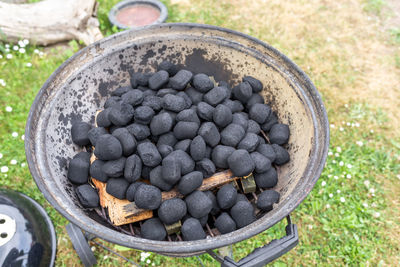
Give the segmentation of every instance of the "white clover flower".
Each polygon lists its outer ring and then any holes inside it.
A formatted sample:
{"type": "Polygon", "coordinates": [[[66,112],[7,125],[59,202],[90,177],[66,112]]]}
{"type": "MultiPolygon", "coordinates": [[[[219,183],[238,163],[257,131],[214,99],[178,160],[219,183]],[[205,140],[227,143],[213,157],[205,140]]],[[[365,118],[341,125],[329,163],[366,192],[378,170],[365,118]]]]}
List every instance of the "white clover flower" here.
{"type": "Polygon", "coordinates": [[[340,201],[343,203],[346,201],[344,197],[340,197],[340,201]]]}
{"type": "Polygon", "coordinates": [[[23,54],[24,53],[27,51],[23,48],[21,48],[20,47],[19,52],[23,54]]]}
{"type": "Polygon", "coordinates": [[[398,173],[397,178],[400,179],[400,174],[399,175],[398,173]]]}
{"type": "Polygon", "coordinates": [[[375,194],[375,189],[374,188],[370,188],[369,191],[369,192],[373,194],[374,192],[375,194]]]}
{"type": "Polygon", "coordinates": [[[339,153],[335,153],[335,157],[339,157],[340,156],[339,153]]]}
{"type": "Polygon", "coordinates": [[[26,64],[27,67],[31,67],[32,65],[33,64],[29,62],[27,63],[26,64]]]}
{"type": "Polygon", "coordinates": [[[3,57],[0,53],[0,59],[4,58],[3,57]]]}
{"type": "Polygon", "coordinates": [[[376,218],[380,217],[380,212],[374,212],[373,216],[376,218]]]}
{"type": "Polygon", "coordinates": [[[308,229],[311,229],[309,230],[313,229],[313,226],[312,225],[308,225],[308,229]]]}
{"type": "Polygon", "coordinates": [[[330,192],[329,197],[332,198],[333,196],[332,192],[331,194],[330,192]]]}
{"type": "Polygon", "coordinates": [[[5,112],[12,112],[12,107],[8,106],[7,106],[5,110],[7,111],[5,112]]]}
{"type": "Polygon", "coordinates": [[[14,132],[12,133],[12,137],[15,137],[13,138],[18,137],[18,133],[17,132],[14,132]]]}
{"type": "Polygon", "coordinates": [[[108,259],[108,255],[106,255],[103,257],[103,261],[104,260],[108,259]]]}
{"type": "Polygon", "coordinates": [[[6,57],[7,59],[11,59],[13,57],[12,54],[7,54],[6,57]]]}
{"type": "Polygon", "coordinates": [[[335,164],[336,164],[336,160],[332,160],[332,163],[335,164]]]}
{"type": "Polygon", "coordinates": [[[154,262],[150,265],[155,266],[155,263],[154,262]]]}
{"type": "Polygon", "coordinates": [[[347,126],[351,126],[351,123],[349,122],[346,123],[347,126]]]}
{"type": "Polygon", "coordinates": [[[368,186],[369,188],[370,182],[369,180],[365,180],[364,183],[364,184],[367,188],[368,186]]]}
{"type": "Polygon", "coordinates": [[[0,159],[3,158],[3,154],[1,152],[0,155],[0,159]]]}
{"type": "Polygon", "coordinates": [[[326,185],[326,182],[324,181],[322,181],[321,185],[324,186],[326,185]]]}
{"type": "Polygon", "coordinates": [[[150,264],[151,262],[150,258],[149,260],[148,258],[146,261],[147,264],[150,264]]]}
{"type": "Polygon", "coordinates": [[[38,48],[37,50],[36,48],[34,51],[35,54],[38,54],[39,52],[38,48]]]}
{"type": "Polygon", "coordinates": [[[10,45],[9,44],[5,44],[6,49],[7,48],[10,48],[10,45]]]}
{"type": "Polygon", "coordinates": [[[347,168],[351,169],[353,166],[351,164],[347,164],[347,168]]]}
{"type": "Polygon", "coordinates": [[[23,42],[26,46],[27,45],[29,44],[29,40],[28,39],[24,39],[23,42]]]}
{"type": "Polygon", "coordinates": [[[328,153],[329,156],[332,156],[333,154],[330,150],[328,153]]]}
{"type": "Polygon", "coordinates": [[[25,167],[26,165],[26,163],[21,163],[21,167],[25,167]]]}
{"type": "Polygon", "coordinates": [[[330,204],[326,204],[326,208],[329,209],[331,207],[330,204]]]}
{"type": "Polygon", "coordinates": [[[351,177],[351,174],[347,174],[346,177],[346,178],[351,179],[352,175],[351,177]]]}
{"type": "Polygon", "coordinates": [[[374,133],[374,130],[372,129],[371,128],[370,133],[374,133]]]}
{"type": "Polygon", "coordinates": [[[355,124],[356,127],[360,127],[360,125],[357,121],[355,124]]]}
{"type": "Polygon", "coordinates": [[[333,176],[330,174],[326,177],[331,178],[333,176]]]}
{"type": "Polygon", "coordinates": [[[338,147],[337,146],[336,151],[340,153],[341,151],[342,153],[342,151],[341,147],[338,147]]]}
{"type": "Polygon", "coordinates": [[[6,166],[2,166],[0,170],[2,174],[3,173],[4,173],[8,172],[9,168],[6,166]]]}
{"type": "Polygon", "coordinates": [[[335,125],[334,124],[330,124],[330,128],[335,128],[335,125]]]}
{"type": "Polygon", "coordinates": [[[338,180],[338,176],[334,176],[334,179],[337,180],[338,180]]]}
{"type": "Polygon", "coordinates": [[[19,50],[19,48],[16,44],[15,46],[14,44],[13,49],[15,51],[19,50]]]}
{"type": "Polygon", "coordinates": [[[376,203],[372,203],[371,205],[373,208],[377,207],[377,204],[376,203]]]}
{"type": "Polygon", "coordinates": [[[41,50],[39,53],[40,58],[41,57],[45,55],[44,54],[41,50]]]}
{"type": "Polygon", "coordinates": [[[12,165],[16,165],[17,164],[17,160],[13,159],[10,161],[11,166],[12,165]]]}
{"type": "Polygon", "coordinates": [[[25,135],[22,135],[21,138],[23,140],[25,140],[25,135]]]}
{"type": "Polygon", "coordinates": [[[356,144],[361,147],[362,145],[363,147],[363,142],[361,141],[357,141],[356,144]]]}
{"type": "Polygon", "coordinates": [[[23,40],[19,40],[21,41],[18,41],[18,45],[23,48],[24,46],[25,48],[25,42],[24,44],[23,40]]]}
{"type": "Polygon", "coordinates": [[[338,195],[340,192],[341,194],[341,190],[337,190],[338,195]]]}
{"type": "Polygon", "coordinates": [[[366,203],[361,204],[366,208],[368,208],[368,204],[366,203]]]}
{"type": "Polygon", "coordinates": [[[11,49],[7,48],[6,47],[5,52],[9,53],[7,52],[10,52],[10,50],[11,49]]]}
{"type": "Polygon", "coordinates": [[[339,128],[340,131],[344,131],[344,128],[342,127],[339,128]]]}
{"type": "Polygon", "coordinates": [[[95,245],[94,247],[93,245],[91,248],[91,252],[92,250],[94,252],[96,249],[95,245]]]}
{"type": "Polygon", "coordinates": [[[2,79],[0,79],[0,86],[1,84],[4,88],[6,86],[6,82],[2,79]]]}
{"type": "Polygon", "coordinates": [[[343,166],[344,164],[343,160],[342,162],[341,160],[339,163],[339,166],[343,166]]]}

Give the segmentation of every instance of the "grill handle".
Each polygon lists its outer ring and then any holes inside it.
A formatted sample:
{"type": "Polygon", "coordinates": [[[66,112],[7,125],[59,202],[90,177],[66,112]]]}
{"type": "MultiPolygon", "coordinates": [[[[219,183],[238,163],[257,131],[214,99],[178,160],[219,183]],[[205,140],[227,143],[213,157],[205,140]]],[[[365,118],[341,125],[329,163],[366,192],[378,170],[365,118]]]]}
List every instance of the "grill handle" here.
{"type": "Polygon", "coordinates": [[[232,259],[228,257],[223,258],[223,261],[220,261],[222,267],[256,267],[263,266],[269,263],[278,258],[289,251],[293,248],[298,244],[298,235],[297,226],[291,223],[290,215],[287,215],[287,220],[288,224],[285,229],[286,231],[286,235],[280,239],[275,239],[266,245],[265,246],[254,249],[254,251],[244,258],[237,262],[232,259]]]}

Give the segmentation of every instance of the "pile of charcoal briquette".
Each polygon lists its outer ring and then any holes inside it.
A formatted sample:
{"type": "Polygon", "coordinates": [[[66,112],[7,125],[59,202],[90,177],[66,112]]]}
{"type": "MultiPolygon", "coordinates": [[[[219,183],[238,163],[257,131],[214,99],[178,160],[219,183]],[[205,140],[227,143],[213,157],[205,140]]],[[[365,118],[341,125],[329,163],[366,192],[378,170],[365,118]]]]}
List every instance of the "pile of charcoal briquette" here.
{"type": "Polygon", "coordinates": [[[288,151],[282,146],[289,141],[289,125],[279,123],[276,113],[265,103],[261,93],[263,86],[259,80],[250,76],[244,77],[240,83],[232,87],[225,81],[216,82],[206,74],[195,74],[185,69],[180,69],[170,62],[164,61],[159,65],[156,73],[132,73],[129,85],[117,88],[106,101],[103,109],[96,117],[97,128],[85,122],[74,122],[71,131],[73,143],[81,146],[94,147],[94,154],[97,159],[90,165],[90,153],[81,151],[69,162],[68,177],[71,182],[77,185],[76,192],[81,204],[86,208],[95,208],[99,206],[99,197],[97,191],[89,183],[89,176],[106,183],[106,191],[116,198],[134,201],[138,208],[155,211],[154,216],[141,224],[140,235],[144,238],[163,241],[167,236],[165,226],[181,221],[182,225],[180,230],[184,240],[194,240],[206,238],[206,234],[203,228],[208,222],[222,234],[244,227],[255,220],[255,207],[264,212],[270,211],[274,203],[279,201],[280,194],[272,189],[277,183],[278,178],[275,167],[289,162],[288,151]],[[229,168],[236,177],[244,177],[253,174],[258,191],[257,201],[253,204],[230,183],[206,192],[196,190],[201,186],[204,179],[218,172],[229,168]],[[161,192],[170,190],[175,187],[184,197],[162,201],[161,192]]]}

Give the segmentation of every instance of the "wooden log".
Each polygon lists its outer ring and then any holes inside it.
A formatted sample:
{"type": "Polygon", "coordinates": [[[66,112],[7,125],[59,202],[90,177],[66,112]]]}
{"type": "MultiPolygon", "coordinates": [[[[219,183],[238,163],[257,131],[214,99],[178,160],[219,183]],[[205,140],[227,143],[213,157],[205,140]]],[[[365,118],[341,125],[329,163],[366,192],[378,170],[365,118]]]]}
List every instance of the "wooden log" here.
{"type": "Polygon", "coordinates": [[[97,4],[96,0],[44,0],[36,3],[26,4],[13,4],[0,1],[0,39],[9,42],[14,42],[24,38],[29,40],[32,44],[47,45],[55,43],[74,39],[83,41],[87,45],[103,38],[96,15],[97,11],[97,4]]]}

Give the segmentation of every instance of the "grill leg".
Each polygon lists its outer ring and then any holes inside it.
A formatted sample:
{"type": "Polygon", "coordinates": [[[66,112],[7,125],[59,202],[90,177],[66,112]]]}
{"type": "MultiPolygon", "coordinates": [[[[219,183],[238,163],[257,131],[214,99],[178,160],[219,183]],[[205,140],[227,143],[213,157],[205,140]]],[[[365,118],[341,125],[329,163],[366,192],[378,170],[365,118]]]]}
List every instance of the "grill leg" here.
{"type": "Polygon", "coordinates": [[[98,262],[97,261],[94,255],[89,246],[88,241],[85,237],[80,228],[75,225],[71,223],[70,223],[66,225],[66,229],[71,241],[74,248],[82,262],[82,264],[86,267],[90,267],[96,264],[98,262]]]}

